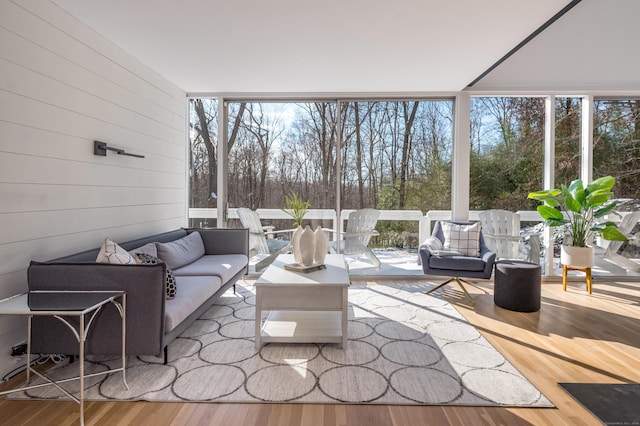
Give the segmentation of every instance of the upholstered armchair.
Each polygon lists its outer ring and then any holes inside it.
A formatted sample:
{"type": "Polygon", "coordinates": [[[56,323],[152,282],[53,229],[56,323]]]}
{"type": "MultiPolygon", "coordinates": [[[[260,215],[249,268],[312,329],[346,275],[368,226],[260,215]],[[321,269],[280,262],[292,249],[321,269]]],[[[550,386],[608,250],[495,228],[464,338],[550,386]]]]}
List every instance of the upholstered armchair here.
{"type": "Polygon", "coordinates": [[[446,276],[452,277],[427,292],[428,294],[455,280],[473,304],[473,300],[462,283],[477,287],[469,281],[460,277],[470,278],[489,279],[493,272],[496,254],[489,249],[485,243],[479,222],[445,222],[437,221],[432,234],[420,245],[419,252],[424,273],[429,275],[446,276]]]}

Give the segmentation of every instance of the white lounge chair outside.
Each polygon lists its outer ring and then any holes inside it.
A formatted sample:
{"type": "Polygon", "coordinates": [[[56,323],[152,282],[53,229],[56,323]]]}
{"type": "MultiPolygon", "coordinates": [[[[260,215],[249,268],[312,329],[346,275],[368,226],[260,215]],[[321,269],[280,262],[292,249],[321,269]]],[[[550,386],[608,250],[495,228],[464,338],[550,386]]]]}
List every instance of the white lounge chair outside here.
{"type": "Polygon", "coordinates": [[[266,236],[281,233],[293,233],[296,229],[266,231],[261,222],[258,213],[248,208],[238,208],[237,211],[238,216],[243,226],[249,229],[249,254],[252,258],[257,256],[262,258],[255,263],[255,272],[259,272],[273,262],[278,255],[285,253],[291,249],[290,243],[291,237],[289,241],[269,238],[266,236]]]}
{"type": "MultiPolygon", "coordinates": [[[[517,213],[500,209],[492,209],[479,212],[478,216],[480,220],[483,234],[487,247],[492,251],[496,253],[496,259],[519,259],[523,257],[520,253],[520,243],[523,236],[520,232],[520,215],[517,213]]],[[[529,234],[529,252],[525,260],[539,264],[540,258],[540,241],[538,235],[529,234]]]]}
{"type": "Polygon", "coordinates": [[[520,240],[520,219],[518,214],[510,211],[497,209],[493,209],[480,212],[478,214],[481,224],[483,234],[487,247],[496,254],[497,259],[518,259],[518,248],[520,240]]]}
{"type": "Polygon", "coordinates": [[[342,235],[341,241],[331,243],[333,250],[346,256],[353,257],[357,257],[364,254],[375,266],[378,269],[380,269],[380,262],[368,245],[372,236],[378,234],[375,229],[380,213],[377,209],[364,208],[350,213],[348,218],[347,229],[342,235]]]}

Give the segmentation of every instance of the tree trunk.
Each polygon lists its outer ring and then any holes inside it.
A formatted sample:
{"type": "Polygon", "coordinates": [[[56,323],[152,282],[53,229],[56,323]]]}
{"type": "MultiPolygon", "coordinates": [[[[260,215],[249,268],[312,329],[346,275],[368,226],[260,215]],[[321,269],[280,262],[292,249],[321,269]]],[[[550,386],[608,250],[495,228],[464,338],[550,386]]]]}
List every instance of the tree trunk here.
{"type": "Polygon", "coordinates": [[[235,142],[242,119],[244,112],[246,108],[246,104],[247,103],[243,102],[239,104],[239,109],[233,126],[232,131],[229,136],[228,147],[228,152],[230,152],[235,142]]]}
{"type": "Polygon", "coordinates": [[[419,104],[416,100],[411,107],[411,112],[408,112],[408,105],[406,102],[402,102],[404,122],[403,142],[402,155],[402,160],[400,174],[399,194],[398,203],[398,209],[403,210],[405,203],[406,184],[409,166],[409,161],[408,161],[411,149],[411,132],[417,111],[418,105],[419,104]]]}
{"type": "Polygon", "coordinates": [[[203,140],[207,150],[208,164],[208,190],[209,196],[217,191],[216,184],[217,186],[217,166],[215,144],[211,137],[209,130],[209,122],[205,112],[203,103],[201,99],[196,99],[194,103],[194,108],[198,117],[201,129],[200,129],[203,140]]]}
{"type": "Polygon", "coordinates": [[[356,143],[356,162],[355,162],[358,181],[358,204],[359,208],[364,208],[364,186],[362,168],[362,147],[361,128],[359,106],[358,102],[354,102],[355,129],[356,143]]]}

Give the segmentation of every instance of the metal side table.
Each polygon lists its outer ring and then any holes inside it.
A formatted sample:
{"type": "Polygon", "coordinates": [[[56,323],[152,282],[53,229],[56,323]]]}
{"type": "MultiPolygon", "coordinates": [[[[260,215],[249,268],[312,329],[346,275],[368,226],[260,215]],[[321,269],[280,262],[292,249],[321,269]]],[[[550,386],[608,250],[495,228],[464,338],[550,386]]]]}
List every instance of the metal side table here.
{"type": "Polygon", "coordinates": [[[125,333],[126,327],[126,293],[121,291],[42,291],[32,291],[11,297],[0,301],[0,315],[18,315],[27,316],[28,323],[27,346],[26,385],[22,388],[1,392],[0,395],[14,392],[27,390],[49,385],[54,385],[70,398],[78,403],[80,407],[80,424],[84,425],[84,378],[115,372],[122,371],[124,385],[129,388],[126,379],[125,333]],[[71,331],[79,342],[79,376],[57,381],[52,380],[31,367],[31,329],[33,316],[52,316],[63,322],[71,331]],[[85,343],[89,331],[94,320],[102,307],[111,302],[117,309],[121,317],[122,331],[122,367],[88,375],[84,375],[85,343]],[[74,396],[59,384],[78,379],[80,383],[79,397],[74,396]],[[31,372],[48,382],[29,386],[31,379],[31,372]],[[66,318],[77,317],[79,323],[77,328],[66,318]]]}

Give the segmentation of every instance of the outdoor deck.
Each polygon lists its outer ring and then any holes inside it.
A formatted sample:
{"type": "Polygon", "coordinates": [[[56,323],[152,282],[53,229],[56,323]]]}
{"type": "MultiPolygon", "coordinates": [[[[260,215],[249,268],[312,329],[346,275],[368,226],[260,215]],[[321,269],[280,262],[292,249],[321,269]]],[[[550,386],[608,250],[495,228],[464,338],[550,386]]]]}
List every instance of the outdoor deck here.
{"type": "MultiPolygon", "coordinates": [[[[357,258],[347,258],[350,275],[358,277],[372,277],[415,278],[424,276],[422,268],[418,261],[418,253],[414,250],[410,251],[399,249],[391,248],[387,249],[372,249],[381,262],[381,268],[377,270],[365,256],[357,258]]],[[[622,278],[634,280],[640,280],[640,273],[627,270],[609,261],[602,258],[603,250],[599,248],[596,252],[596,264],[592,271],[593,276],[597,279],[608,278],[622,278]]],[[[559,259],[554,260],[554,273],[544,275],[542,279],[552,281],[561,279],[562,271],[559,264],[559,259]]],[[[255,258],[250,264],[250,276],[258,276],[253,268],[255,264],[255,258]]],[[[573,277],[585,276],[582,272],[570,271],[568,276],[573,277]]]]}
{"type": "MultiPolygon", "coordinates": [[[[373,250],[381,262],[381,268],[377,269],[363,256],[357,259],[348,259],[350,275],[361,277],[418,277],[424,275],[418,261],[417,249],[406,250],[393,248],[374,248],[373,250]]],[[[429,234],[435,220],[448,220],[451,216],[451,211],[445,210],[432,210],[425,214],[416,210],[382,210],[379,220],[415,222],[419,231],[417,234],[418,242],[423,241],[429,234]]],[[[622,278],[634,280],[640,279],[640,272],[635,272],[603,258],[604,251],[602,247],[596,246],[596,264],[592,271],[592,275],[598,279],[605,278],[622,278]]],[[[305,217],[315,226],[320,225],[343,231],[349,214],[352,210],[342,210],[338,218],[334,210],[322,209],[310,209],[305,217]]],[[[217,217],[217,209],[202,209],[190,208],[189,213],[190,219],[214,221],[217,217]]],[[[543,279],[552,281],[560,279],[562,274],[559,258],[554,258],[552,274],[546,271],[546,259],[541,259],[543,279]]],[[[261,219],[271,219],[288,220],[292,219],[286,213],[279,209],[257,209],[261,219]]],[[[530,224],[540,222],[540,215],[535,211],[518,211],[521,222],[530,224]]],[[[254,264],[261,258],[253,258],[250,264],[249,276],[259,276],[255,271],[254,264]]],[[[237,219],[237,209],[231,207],[228,218],[232,220],[237,219]]],[[[469,211],[469,220],[478,220],[478,211],[469,211]]],[[[584,274],[580,272],[572,271],[568,274],[576,278],[584,274]]],[[[630,259],[634,262],[640,265],[640,259],[630,259]]],[[[635,270],[640,271],[640,266],[635,270]]]]}

